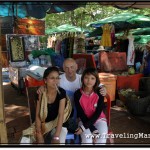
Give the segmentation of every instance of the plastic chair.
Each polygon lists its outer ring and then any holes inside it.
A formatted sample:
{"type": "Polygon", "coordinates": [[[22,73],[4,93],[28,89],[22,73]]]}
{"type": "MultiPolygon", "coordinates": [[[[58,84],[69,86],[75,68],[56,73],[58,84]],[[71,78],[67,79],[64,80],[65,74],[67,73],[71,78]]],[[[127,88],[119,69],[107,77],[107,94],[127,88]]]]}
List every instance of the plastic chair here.
{"type": "MultiPolygon", "coordinates": [[[[68,132],[68,133],[66,137],[66,143],[68,144],[73,143],[78,144],[79,142],[79,136],[74,134],[75,133],[68,132]]],[[[74,108],[74,112],[73,117],[74,123],[76,123],[77,113],[75,106],[74,108]]]]}
{"type": "MultiPolygon", "coordinates": [[[[69,144],[71,143],[78,144],[80,143],[79,136],[80,135],[75,135],[74,133],[68,132],[67,136],[66,137],[66,143],[69,144]]],[[[74,106],[74,110],[73,119],[76,124],[77,115],[77,112],[75,107],[74,106]]]]}
{"type": "MultiPolygon", "coordinates": [[[[108,129],[108,134],[113,134],[112,130],[110,128],[110,116],[111,106],[111,102],[110,97],[107,93],[106,96],[105,96],[107,100],[107,110],[106,114],[108,129]]],[[[108,143],[114,143],[114,139],[112,138],[107,139],[108,141],[108,143]]]]}
{"type": "Polygon", "coordinates": [[[107,93],[106,96],[105,96],[107,100],[107,110],[106,115],[107,121],[107,125],[110,126],[110,116],[111,102],[110,97],[107,93]]]}

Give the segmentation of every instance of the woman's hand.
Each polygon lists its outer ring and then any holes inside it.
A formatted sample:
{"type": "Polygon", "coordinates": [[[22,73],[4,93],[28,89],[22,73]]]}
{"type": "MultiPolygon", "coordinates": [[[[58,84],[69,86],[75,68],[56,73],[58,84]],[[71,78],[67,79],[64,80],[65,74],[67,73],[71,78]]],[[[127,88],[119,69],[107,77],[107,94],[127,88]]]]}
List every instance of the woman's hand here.
{"type": "Polygon", "coordinates": [[[52,139],[51,143],[54,144],[60,144],[60,140],[52,139]]]}
{"type": "Polygon", "coordinates": [[[75,131],[75,133],[73,134],[79,135],[83,132],[81,128],[79,126],[75,131]]]}
{"type": "Polygon", "coordinates": [[[36,139],[37,143],[44,143],[44,139],[42,133],[40,132],[36,132],[36,139]]]}
{"type": "Polygon", "coordinates": [[[45,86],[40,86],[37,91],[37,95],[38,93],[39,95],[42,94],[45,89],[45,86]]]}
{"type": "Polygon", "coordinates": [[[36,128],[36,133],[42,133],[41,128],[36,128]]]}

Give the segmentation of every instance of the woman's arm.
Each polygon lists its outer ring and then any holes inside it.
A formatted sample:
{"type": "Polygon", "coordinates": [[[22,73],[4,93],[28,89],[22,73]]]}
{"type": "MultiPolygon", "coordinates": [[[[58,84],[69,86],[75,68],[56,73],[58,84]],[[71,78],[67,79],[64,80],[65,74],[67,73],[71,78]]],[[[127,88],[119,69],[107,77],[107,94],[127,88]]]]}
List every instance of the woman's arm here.
{"type": "Polygon", "coordinates": [[[36,133],[37,143],[44,143],[44,140],[41,129],[41,123],[40,114],[41,100],[41,95],[39,95],[39,99],[37,100],[36,111],[35,125],[36,129],[36,133]]]}
{"type": "Polygon", "coordinates": [[[61,131],[63,123],[64,116],[64,112],[66,100],[66,98],[64,98],[60,100],[59,105],[58,116],[58,120],[56,128],[56,131],[53,138],[53,142],[51,143],[56,143],[56,140],[59,141],[59,138],[61,131]]]}

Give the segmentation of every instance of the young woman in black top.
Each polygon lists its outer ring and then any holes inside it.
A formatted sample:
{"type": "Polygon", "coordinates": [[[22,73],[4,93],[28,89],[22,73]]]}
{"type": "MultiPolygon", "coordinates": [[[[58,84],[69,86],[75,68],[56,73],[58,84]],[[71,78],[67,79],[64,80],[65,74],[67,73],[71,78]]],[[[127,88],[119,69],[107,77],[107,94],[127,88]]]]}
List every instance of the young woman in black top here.
{"type": "MultiPolygon", "coordinates": [[[[48,122],[56,119],[57,116],[58,118],[57,125],[54,131],[51,141],[49,140],[50,143],[61,143],[59,142],[65,143],[66,136],[67,132],[64,132],[61,130],[64,128],[62,128],[64,116],[64,112],[66,101],[66,94],[65,90],[57,86],[59,83],[59,71],[57,67],[50,67],[46,69],[43,76],[46,87],[45,96],[47,99],[47,110],[43,110],[46,116],[45,118],[45,122],[48,122]],[[61,139],[63,140],[60,140],[61,139]]],[[[36,123],[35,121],[36,128],[37,142],[40,143],[44,143],[44,138],[42,132],[42,121],[40,117],[41,101],[43,94],[44,93],[40,94],[39,93],[39,98],[37,102],[36,113],[36,123]]],[[[67,129],[65,130],[67,131],[67,129]]]]}

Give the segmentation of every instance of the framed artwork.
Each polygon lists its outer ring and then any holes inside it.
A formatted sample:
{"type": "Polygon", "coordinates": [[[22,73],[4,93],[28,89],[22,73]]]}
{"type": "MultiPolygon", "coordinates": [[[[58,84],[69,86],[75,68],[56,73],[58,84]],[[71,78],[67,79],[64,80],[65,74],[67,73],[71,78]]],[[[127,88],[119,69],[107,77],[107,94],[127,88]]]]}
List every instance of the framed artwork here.
{"type": "Polygon", "coordinates": [[[21,34],[36,35],[45,35],[45,21],[43,20],[31,19],[27,19],[17,18],[15,21],[14,33],[17,34],[21,34]]]}
{"type": "Polygon", "coordinates": [[[39,36],[35,36],[31,35],[30,37],[29,35],[24,37],[25,51],[39,50],[39,36]]]}
{"type": "Polygon", "coordinates": [[[24,61],[25,59],[25,50],[24,46],[23,37],[19,37],[15,36],[14,37],[10,37],[9,39],[10,47],[9,46],[10,53],[10,57],[12,62],[24,61]]]}

